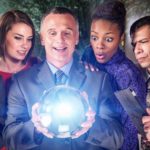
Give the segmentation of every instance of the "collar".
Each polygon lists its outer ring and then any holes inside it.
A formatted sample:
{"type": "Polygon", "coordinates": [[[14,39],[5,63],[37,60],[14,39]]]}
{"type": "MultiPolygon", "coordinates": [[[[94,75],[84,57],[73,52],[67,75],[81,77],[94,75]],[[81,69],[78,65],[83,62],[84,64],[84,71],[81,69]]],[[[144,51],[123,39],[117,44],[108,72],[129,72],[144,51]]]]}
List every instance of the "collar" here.
{"type": "Polygon", "coordinates": [[[149,74],[148,70],[146,70],[146,76],[148,80],[150,77],[150,72],[149,74]]]}
{"type": "Polygon", "coordinates": [[[64,67],[58,68],[60,69],[57,68],[53,65],[47,61],[46,61],[49,67],[53,74],[54,74],[59,70],[63,71],[65,74],[65,75],[69,76],[69,74],[71,67],[73,63],[73,59],[71,59],[71,61],[63,66],[64,67]]]}

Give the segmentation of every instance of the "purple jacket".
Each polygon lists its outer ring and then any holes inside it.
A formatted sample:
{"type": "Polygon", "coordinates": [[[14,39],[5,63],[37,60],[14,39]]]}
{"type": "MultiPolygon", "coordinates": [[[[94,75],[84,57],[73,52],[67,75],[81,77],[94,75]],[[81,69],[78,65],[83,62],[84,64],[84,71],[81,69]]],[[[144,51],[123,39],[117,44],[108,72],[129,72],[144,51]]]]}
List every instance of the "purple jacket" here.
{"type": "MultiPolygon", "coordinates": [[[[124,52],[118,48],[118,50],[116,54],[111,58],[111,60],[104,64],[101,64],[97,62],[95,58],[94,53],[91,47],[90,46],[86,48],[82,58],[83,61],[86,61],[92,64],[97,67],[101,70],[105,71],[110,74],[111,79],[114,90],[114,91],[128,88],[128,87],[133,90],[134,90],[137,95],[139,101],[144,107],[146,104],[146,88],[144,79],[140,71],[133,62],[126,57],[124,52]]],[[[137,134],[137,130],[135,126],[133,124],[126,112],[124,110],[120,109],[121,113],[122,113],[121,118],[122,116],[122,122],[124,126],[124,143],[121,149],[122,150],[137,150],[138,144],[137,134]]]]}

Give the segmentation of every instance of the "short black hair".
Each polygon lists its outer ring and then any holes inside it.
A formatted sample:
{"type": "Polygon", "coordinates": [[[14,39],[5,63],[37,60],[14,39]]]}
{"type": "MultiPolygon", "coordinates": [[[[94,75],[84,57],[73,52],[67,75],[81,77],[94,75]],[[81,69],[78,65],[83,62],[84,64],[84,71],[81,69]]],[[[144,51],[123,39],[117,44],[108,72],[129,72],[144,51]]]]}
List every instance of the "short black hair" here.
{"type": "Polygon", "coordinates": [[[125,28],[125,24],[126,10],[124,5],[121,1],[117,0],[109,0],[105,1],[101,4],[97,6],[96,7],[93,12],[91,16],[92,21],[102,19],[110,21],[117,24],[119,28],[120,32],[120,34],[121,36],[124,32],[125,28]]]}
{"type": "Polygon", "coordinates": [[[134,34],[139,28],[146,25],[150,25],[150,16],[145,16],[137,20],[131,25],[130,30],[130,36],[134,34]]]}

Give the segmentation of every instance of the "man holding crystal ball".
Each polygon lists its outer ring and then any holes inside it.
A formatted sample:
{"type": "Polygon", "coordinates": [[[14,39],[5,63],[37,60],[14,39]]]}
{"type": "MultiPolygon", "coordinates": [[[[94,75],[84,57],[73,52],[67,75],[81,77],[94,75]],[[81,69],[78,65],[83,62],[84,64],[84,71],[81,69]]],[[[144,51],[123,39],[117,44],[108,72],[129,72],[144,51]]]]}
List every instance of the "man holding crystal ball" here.
{"type": "MultiPolygon", "coordinates": [[[[19,73],[14,76],[12,86],[11,84],[8,100],[8,115],[3,133],[6,145],[11,150],[49,150],[47,149],[56,150],[101,150],[108,149],[115,150],[120,148],[123,142],[122,128],[119,120],[120,115],[117,111],[117,101],[113,94],[113,91],[109,82],[108,75],[103,72],[92,72],[84,67],[77,57],[73,55],[75,51],[75,47],[78,43],[79,37],[79,28],[77,19],[72,11],[67,8],[61,7],[54,7],[45,14],[42,19],[40,31],[41,43],[44,47],[46,52],[46,60],[34,66],[30,69],[19,73]],[[55,104],[59,104],[64,101],[57,88],[55,89],[60,83],[70,88],[77,89],[77,98],[80,94],[82,100],[81,107],[83,103],[85,109],[80,109],[84,116],[77,130],[70,131],[68,126],[58,120],[58,124],[62,124],[64,125],[59,127],[58,134],[54,131],[55,125],[54,119],[58,118],[62,115],[67,113],[60,112],[55,110],[65,109],[63,111],[68,111],[73,110],[73,112],[80,111],[77,107],[78,104],[74,103],[74,107],[69,110],[68,102],[73,101],[76,102],[72,96],[71,97],[70,101],[68,99],[67,104],[63,105],[57,109],[54,108],[55,104]],[[52,92],[50,96],[54,94],[53,103],[49,100],[43,100],[43,95],[48,94],[52,90],[56,90],[56,95],[52,92]],[[45,113],[50,113],[50,115],[43,116],[43,109],[45,113]],[[45,101],[45,106],[49,105],[46,109],[43,105],[45,101]],[[58,116],[55,116],[55,112],[58,112],[58,116]],[[45,124],[45,120],[49,121],[45,124]],[[61,132],[61,136],[59,136],[59,132],[61,132]],[[60,103],[57,102],[59,98],[60,103]]],[[[81,118],[80,114],[75,118],[81,118]]],[[[68,94],[64,94],[68,97],[68,94]]]]}

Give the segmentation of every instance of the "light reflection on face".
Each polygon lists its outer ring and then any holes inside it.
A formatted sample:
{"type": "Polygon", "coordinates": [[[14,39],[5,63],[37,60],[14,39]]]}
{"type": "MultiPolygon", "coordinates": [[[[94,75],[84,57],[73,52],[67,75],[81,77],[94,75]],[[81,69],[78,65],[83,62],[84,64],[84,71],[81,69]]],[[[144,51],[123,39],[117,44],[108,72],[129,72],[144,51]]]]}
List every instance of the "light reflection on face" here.
{"type": "Polygon", "coordinates": [[[67,63],[72,59],[72,55],[75,49],[75,45],[78,43],[79,35],[77,24],[77,23],[73,17],[69,14],[49,14],[44,20],[41,29],[41,40],[42,44],[45,48],[46,52],[46,57],[48,61],[57,67],[61,67],[67,63]]]}

